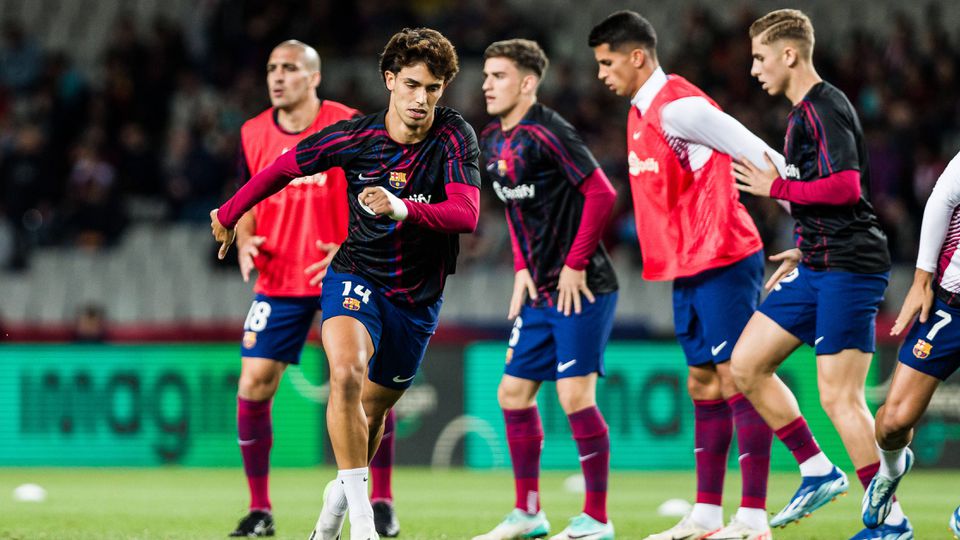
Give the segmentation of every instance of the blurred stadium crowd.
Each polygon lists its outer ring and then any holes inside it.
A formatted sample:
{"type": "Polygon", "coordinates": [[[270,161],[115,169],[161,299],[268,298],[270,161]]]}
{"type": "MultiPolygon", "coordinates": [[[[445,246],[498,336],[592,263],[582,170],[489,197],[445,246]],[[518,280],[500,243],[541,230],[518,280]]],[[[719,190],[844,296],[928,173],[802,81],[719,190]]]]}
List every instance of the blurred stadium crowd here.
{"type": "MultiPolygon", "coordinates": [[[[371,113],[383,103],[383,88],[375,83],[375,57],[390,33],[404,26],[429,26],[442,30],[458,48],[464,69],[479,72],[479,59],[489,42],[515,36],[540,40],[553,62],[539,97],[578,127],[621,194],[605,242],[617,256],[639,262],[626,180],[624,128],[626,105],[595,81],[595,67],[585,37],[555,32],[549,18],[520,15],[504,0],[454,2],[450,1],[310,2],[297,5],[257,0],[215,3],[201,22],[200,39],[188,39],[186,28],[163,16],[148,20],[121,13],[114,21],[95,64],[82,70],[68,50],[45,49],[17,19],[3,20],[0,47],[0,205],[12,242],[2,266],[9,272],[29,269],[30,251],[45,245],[74,245],[88,250],[109,249],[135,220],[206,223],[208,212],[236,187],[236,163],[239,128],[243,121],[268,106],[263,69],[269,52],[278,42],[294,37],[316,46],[325,62],[351,57],[359,67],[347,73],[323,72],[326,79],[339,79],[335,91],[322,83],[321,94],[371,113]]],[[[960,68],[960,32],[946,25],[939,6],[931,3],[919,15],[893,14],[882,31],[855,29],[839,39],[818,41],[816,55],[821,74],[848,94],[860,113],[869,145],[874,203],[890,238],[894,261],[913,264],[923,205],[941,171],[960,146],[960,102],[956,98],[960,68]]],[[[677,35],[660,37],[675,42],[661,52],[665,70],[686,76],[775,148],[781,148],[787,101],[766,96],[749,74],[750,52],[746,29],[759,11],[741,7],[735,16],[721,19],[707,8],[686,7],[677,35]]],[[[464,257],[509,265],[509,245],[500,204],[485,190],[479,233],[464,239],[464,257]]],[[[770,251],[787,246],[791,220],[766,202],[747,201],[770,251]]],[[[478,84],[454,89],[440,103],[461,110],[479,131],[487,121],[478,84]]],[[[454,87],[478,81],[478,73],[453,82],[454,87]]]]}

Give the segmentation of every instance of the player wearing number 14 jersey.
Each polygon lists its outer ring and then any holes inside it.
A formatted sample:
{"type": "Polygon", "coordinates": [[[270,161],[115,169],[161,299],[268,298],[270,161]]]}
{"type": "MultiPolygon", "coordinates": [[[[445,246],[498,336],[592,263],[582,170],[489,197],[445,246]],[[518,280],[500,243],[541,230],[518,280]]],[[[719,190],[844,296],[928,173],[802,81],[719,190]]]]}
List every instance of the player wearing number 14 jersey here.
{"type": "Polygon", "coordinates": [[[243,213],[296,178],[340,167],[346,172],[349,210],[348,234],[323,280],[321,333],[330,368],[330,394],[327,411],[327,425],[339,471],[336,480],[327,485],[322,509],[312,539],[337,539],[349,508],[351,540],[378,539],[367,489],[368,463],[379,444],[386,414],[412,383],[437,324],[446,277],[455,271],[459,233],[473,232],[477,224],[479,203],[478,147],[473,130],[456,111],[436,105],[460,67],[452,44],[437,31],[421,28],[403,30],[392,37],[381,55],[380,70],[390,97],[387,110],[361,118],[339,122],[307,138],[255,176],[211,216],[211,226],[223,257],[235,236],[234,227],[243,213]]]}
{"type": "MultiPolygon", "coordinates": [[[[271,402],[287,364],[297,364],[316,311],[320,308],[320,279],[347,230],[346,182],[342,169],[335,169],[294,180],[287,188],[265,200],[244,215],[237,227],[240,270],[246,282],[252,269],[256,269],[255,298],[244,323],[241,376],[239,380],[237,410],[239,441],[250,493],[250,510],[230,536],[262,536],[274,531],[268,487],[269,457],[273,442],[271,402]]],[[[244,182],[305,137],[337,122],[360,115],[357,111],[339,103],[317,98],[321,60],[314,49],[293,39],[276,46],[267,62],[267,79],[272,107],[246,122],[241,129],[240,177],[244,182]]],[[[373,461],[373,495],[378,527],[388,537],[400,532],[393,510],[390,488],[393,449],[392,416],[388,419],[384,442],[373,461]]]]}

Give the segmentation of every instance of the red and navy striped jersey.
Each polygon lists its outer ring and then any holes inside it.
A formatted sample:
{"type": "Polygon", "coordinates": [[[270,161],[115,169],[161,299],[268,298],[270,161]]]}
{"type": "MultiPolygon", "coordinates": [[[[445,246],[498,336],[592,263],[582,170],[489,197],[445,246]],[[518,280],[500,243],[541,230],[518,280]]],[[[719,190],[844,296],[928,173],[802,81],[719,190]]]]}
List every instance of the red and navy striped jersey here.
{"type": "Polygon", "coordinates": [[[296,160],[304,175],[314,174],[332,167],[341,167],[346,174],[349,210],[348,235],[331,264],[337,273],[353,273],[366,278],[379,287],[382,293],[396,303],[412,306],[431,304],[440,298],[447,275],[454,273],[459,247],[459,235],[440,232],[410,223],[395,221],[385,216],[373,216],[362,209],[357,198],[363,188],[381,186],[400,198],[428,204],[446,201],[445,185],[451,182],[481,187],[478,163],[479,152],[475,132],[456,110],[437,106],[434,122],[426,139],[415,144],[400,144],[389,137],[385,125],[385,110],[374,114],[339,122],[301,141],[296,148],[296,160]]]}
{"type": "Polygon", "coordinates": [[[796,220],[795,235],[804,263],[815,270],[840,270],[861,273],[876,273],[888,271],[891,265],[886,235],[881,229],[875,212],[868,199],[870,190],[867,150],[861,125],[853,106],[840,90],[826,82],[815,84],[789,114],[784,153],[788,180],[811,181],[827,177],[837,172],[850,170],[859,171],[861,195],[858,201],[853,205],[791,204],[791,214],[796,220]]]}
{"type": "MultiPolygon", "coordinates": [[[[600,166],[575,129],[556,112],[540,104],[534,104],[516,127],[504,132],[498,119],[492,122],[481,132],[481,145],[485,167],[495,193],[506,206],[506,213],[527,267],[539,291],[533,306],[549,305],[555,299],[559,275],[577,234],[584,205],[584,196],[578,189],[581,183],[600,166]]],[[[587,265],[587,285],[594,294],[603,294],[617,290],[618,284],[611,262],[602,244],[598,244],[587,265]]]]}

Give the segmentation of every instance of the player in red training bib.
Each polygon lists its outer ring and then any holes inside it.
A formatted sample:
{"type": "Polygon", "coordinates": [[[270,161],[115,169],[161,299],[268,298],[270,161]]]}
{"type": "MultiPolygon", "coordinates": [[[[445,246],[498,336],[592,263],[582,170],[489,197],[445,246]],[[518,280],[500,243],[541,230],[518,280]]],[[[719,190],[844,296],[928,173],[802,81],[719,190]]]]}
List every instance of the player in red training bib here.
{"type": "MultiPolygon", "coordinates": [[[[272,443],[271,403],[287,365],[299,363],[300,355],[320,301],[320,282],[337,248],[347,234],[346,182],[342,169],[336,169],[296,179],[282,191],[261,202],[243,216],[237,226],[240,269],[245,282],[256,268],[255,296],[245,322],[241,353],[242,365],[237,404],[238,436],[250,493],[250,510],[230,536],[267,536],[275,531],[268,488],[269,459],[272,443]]],[[[317,88],[320,82],[320,60],[315,49],[293,39],[276,46],[267,62],[267,81],[272,107],[242,125],[240,175],[244,182],[309,135],[339,121],[359,116],[357,111],[339,103],[317,98],[317,88]]],[[[385,440],[373,462],[373,484],[378,522],[386,536],[395,536],[399,529],[390,498],[390,475],[393,449],[392,414],[385,432],[385,440]]]]}
{"type": "Polygon", "coordinates": [[[688,389],[694,405],[694,454],[697,478],[696,503],[690,513],[669,530],[649,536],[648,540],[672,540],[676,538],[768,539],[770,534],[765,509],[772,432],[734,383],[729,361],[734,344],[759,303],[763,274],[762,242],[754,224],[740,200],[731,171],[731,156],[762,157],[765,152],[782,158],[731,116],[727,115],[704,92],[678,75],[666,74],[658,63],[656,32],[647,20],[636,12],[620,10],[593,27],[588,40],[598,63],[598,78],[617,95],[630,98],[627,140],[629,173],[645,280],[672,280],[675,332],[688,362],[688,389]],[[721,503],[727,458],[736,427],[742,482],[741,506],[725,527],[721,503]]]}
{"type": "MultiPolygon", "coordinates": [[[[784,262],[772,277],[773,289],[746,327],[734,350],[733,367],[740,387],[798,461],[802,483],[786,506],[771,519],[771,526],[783,526],[803,518],[850,488],[847,477],[820,449],[790,389],[774,374],[779,365],[804,342],[816,350],[819,400],[838,433],[865,489],[880,467],[872,417],[865,399],[865,383],[875,346],[875,319],[889,278],[890,260],[886,237],[869,200],[869,162],[862,128],[853,105],[841,91],[820,78],[813,64],[814,31],[810,18],[796,9],[772,11],[750,25],[753,59],[751,73],[770,95],[785,95],[792,104],[785,140],[786,169],[781,174],[756,168],[764,160],[745,159],[734,167],[740,190],[786,201],[796,222],[795,233],[797,248],[784,253],[784,262]]],[[[913,538],[913,529],[896,501],[885,521],[875,529],[865,528],[851,537],[857,539],[913,538]]]]}
{"type": "Polygon", "coordinates": [[[475,231],[479,215],[479,177],[477,136],[458,112],[436,104],[459,69],[455,47],[437,31],[421,28],[403,30],[392,37],[381,54],[380,71],[390,96],[388,109],[358,119],[342,121],[304,139],[245,184],[229,201],[211,213],[211,227],[222,257],[235,238],[235,226],[242,215],[260,201],[284,188],[294,179],[341,167],[346,173],[349,210],[348,233],[323,281],[321,334],[330,369],[330,394],[327,410],[327,425],[339,471],[336,479],[328,484],[319,518],[311,538],[325,540],[339,539],[346,512],[350,514],[352,540],[379,539],[367,490],[368,465],[379,444],[388,411],[413,383],[428,343],[437,326],[446,277],[455,271],[459,244],[458,234],[475,231]]]}

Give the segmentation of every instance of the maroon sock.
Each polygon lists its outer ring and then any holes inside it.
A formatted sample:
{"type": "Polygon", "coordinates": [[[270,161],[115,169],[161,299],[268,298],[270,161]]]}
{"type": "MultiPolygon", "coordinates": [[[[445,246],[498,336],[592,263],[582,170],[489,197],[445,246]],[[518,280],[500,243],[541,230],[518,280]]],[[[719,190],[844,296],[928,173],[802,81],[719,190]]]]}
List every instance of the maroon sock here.
{"type": "Polygon", "coordinates": [[[742,488],[741,507],[750,508],[765,509],[773,432],[749,401],[741,394],[736,394],[727,400],[733,411],[733,421],[736,429],[739,453],[739,461],[742,478],[742,488]]]}
{"type": "Polygon", "coordinates": [[[530,514],[540,511],[539,485],[538,487],[541,450],[544,436],[541,422],[537,406],[524,409],[504,410],[507,438],[511,456],[515,480],[516,497],[514,506],[530,514]]]}
{"type": "Polygon", "coordinates": [[[379,447],[370,464],[371,485],[372,485],[371,501],[392,501],[392,495],[391,476],[394,457],[395,435],[395,412],[391,409],[385,420],[383,433],[379,447]]]}
{"type": "Polygon", "coordinates": [[[801,416],[775,431],[777,436],[792,453],[798,464],[801,464],[811,457],[821,452],[821,450],[815,440],[804,418],[801,416]]]}
{"type": "MultiPolygon", "coordinates": [[[[874,463],[858,469],[857,468],[856,473],[864,489],[868,487],[873,477],[878,473],[880,466],[880,462],[878,461],[874,463]]],[[[892,500],[897,501],[896,495],[894,495],[892,500]]]]}
{"type": "Polygon", "coordinates": [[[237,418],[239,443],[250,493],[250,509],[271,510],[268,488],[269,462],[269,456],[273,441],[271,417],[271,400],[259,402],[246,400],[237,396],[237,418]]]}
{"type": "Polygon", "coordinates": [[[733,436],[733,425],[731,409],[725,400],[694,400],[695,418],[695,454],[697,481],[697,503],[721,505],[727,457],[733,436]]]}
{"type": "Polygon", "coordinates": [[[607,523],[607,511],[606,507],[610,454],[610,444],[608,428],[601,413],[595,405],[568,415],[573,437],[577,444],[586,490],[583,512],[602,523],[607,523]]]}

